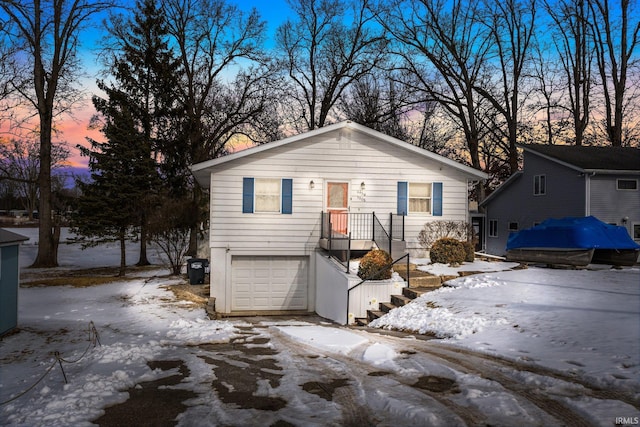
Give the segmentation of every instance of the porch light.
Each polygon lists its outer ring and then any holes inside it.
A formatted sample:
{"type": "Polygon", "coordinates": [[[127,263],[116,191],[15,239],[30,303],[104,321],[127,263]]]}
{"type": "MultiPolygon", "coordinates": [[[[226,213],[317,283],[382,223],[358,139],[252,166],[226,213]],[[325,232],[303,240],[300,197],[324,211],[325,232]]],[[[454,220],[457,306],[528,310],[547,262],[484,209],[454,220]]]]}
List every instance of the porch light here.
{"type": "Polygon", "coordinates": [[[310,189],[314,189],[315,185],[314,181],[312,179],[309,183],[309,187],[310,189]]]}
{"type": "Polygon", "coordinates": [[[362,192],[363,191],[365,190],[365,182],[364,181],[362,182],[361,183],[360,187],[362,192]]]}

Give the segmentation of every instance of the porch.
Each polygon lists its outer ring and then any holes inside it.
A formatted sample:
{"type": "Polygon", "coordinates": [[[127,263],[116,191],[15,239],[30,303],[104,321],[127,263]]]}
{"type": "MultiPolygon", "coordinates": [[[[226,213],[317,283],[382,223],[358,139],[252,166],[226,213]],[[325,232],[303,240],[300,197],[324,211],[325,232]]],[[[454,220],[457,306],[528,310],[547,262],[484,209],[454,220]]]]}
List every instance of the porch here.
{"type": "Polygon", "coordinates": [[[365,252],[377,247],[388,252],[394,260],[406,254],[406,245],[404,233],[404,216],[390,213],[383,218],[376,215],[375,212],[367,213],[332,212],[321,212],[321,232],[319,246],[339,261],[348,267],[348,262],[351,257],[351,252],[361,251],[365,252]]]}

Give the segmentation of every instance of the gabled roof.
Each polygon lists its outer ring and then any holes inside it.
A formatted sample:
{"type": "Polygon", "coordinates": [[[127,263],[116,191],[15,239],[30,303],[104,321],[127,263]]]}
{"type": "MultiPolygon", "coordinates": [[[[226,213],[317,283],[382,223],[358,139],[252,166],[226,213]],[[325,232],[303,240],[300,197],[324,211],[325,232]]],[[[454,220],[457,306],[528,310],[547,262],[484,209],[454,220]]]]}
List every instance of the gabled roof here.
{"type": "Polygon", "coordinates": [[[337,130],[348,129],[360,132],[381,141],[398,147],[429,159],[436,161],[465,173],[471,177],[479,180],[487,178],[487,174],[478,170],[411,144],[389,136],[351,121],[344,121],[339,123],[327,126],[277,141],[253,147],[222,157],[217,158],[200,163],[192,165],[191,171],[202,186],[209,187],[209,182],[210,168],[223,164],[290,144],[293,144],[298,141],[329,133],[337,130]]]}
{"type": "MultiPolygon", "coordinates": [[[[528,144],[518,145],[526,151],[583,173],[636,174],[640,173],[640,149],[629,147],[614,147],[584,146],[558,145],[528,144]]],[[[517,171],[500,185],[486,198],[479,203],[480,207],[485,205],[508,187],[517,179],[522,176],[523,171],[517,171]]]]}
{"type": "Polygon", "coordinates": [[[569,167],[585,172],[640,172],[640,149],[629,147],[614,147],[584,146],[558,145],[529,144],[527,145],[520,145],[523,149],[569,167]]]}
{"type": "Polygon", "coordinates": [[[499,194],[506,188],[511,185],[511,183],[519,178],[523,175],[523,171],[517,171],[509,177],[495,189],[492,193],[479,203],[479,206],[483,206],[487,204],[491,200],[499,194]]]}
{"type": "Polygon", "coordinates": [[[4,245],[12,243],[18,243],[24,241],[29,240],[29,238],[25,236],[0,228],[0,245],[4,245]]]}

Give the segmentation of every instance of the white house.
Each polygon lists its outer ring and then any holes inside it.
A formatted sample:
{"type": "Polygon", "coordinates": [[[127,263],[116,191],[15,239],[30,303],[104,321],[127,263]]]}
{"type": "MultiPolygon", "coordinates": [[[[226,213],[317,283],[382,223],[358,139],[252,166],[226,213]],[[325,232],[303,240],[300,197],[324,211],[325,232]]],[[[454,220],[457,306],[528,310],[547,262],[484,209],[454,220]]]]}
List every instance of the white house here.
{"type": "Polygon", "coordinates": [[[327,273],[326,266],[319,268],[317,259],[326,264],[326,250],[370,249],[374,244],[387,248],[395,241],[392,251],[419,249],[416,237],[426,222],[439,219],[468,221],[468,183],[486,178],[487,174],[350,121],[346,121],[278,141],[254,147],[192,166],[192,171],[199,183],[210,191],[210,290],[217,312],[226,315],[237,314],[315,312],[323,316],[337,304],[343,304],[319,290],[327,273]]]}

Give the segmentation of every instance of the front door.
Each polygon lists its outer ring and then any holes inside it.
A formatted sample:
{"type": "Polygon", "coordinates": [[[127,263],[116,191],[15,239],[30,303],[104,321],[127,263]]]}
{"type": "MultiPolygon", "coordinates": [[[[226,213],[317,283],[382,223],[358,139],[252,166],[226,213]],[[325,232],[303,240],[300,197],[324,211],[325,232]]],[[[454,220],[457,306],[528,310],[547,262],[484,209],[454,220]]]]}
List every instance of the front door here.
{"type": "Polygon", "coordinates": [[[348,194],[349,186],[348,182],[328,182],[327,185],[327,201],[326,199],[327,212],[331,214],[332,232],[347,235],[348,233],[348,194]]]}

